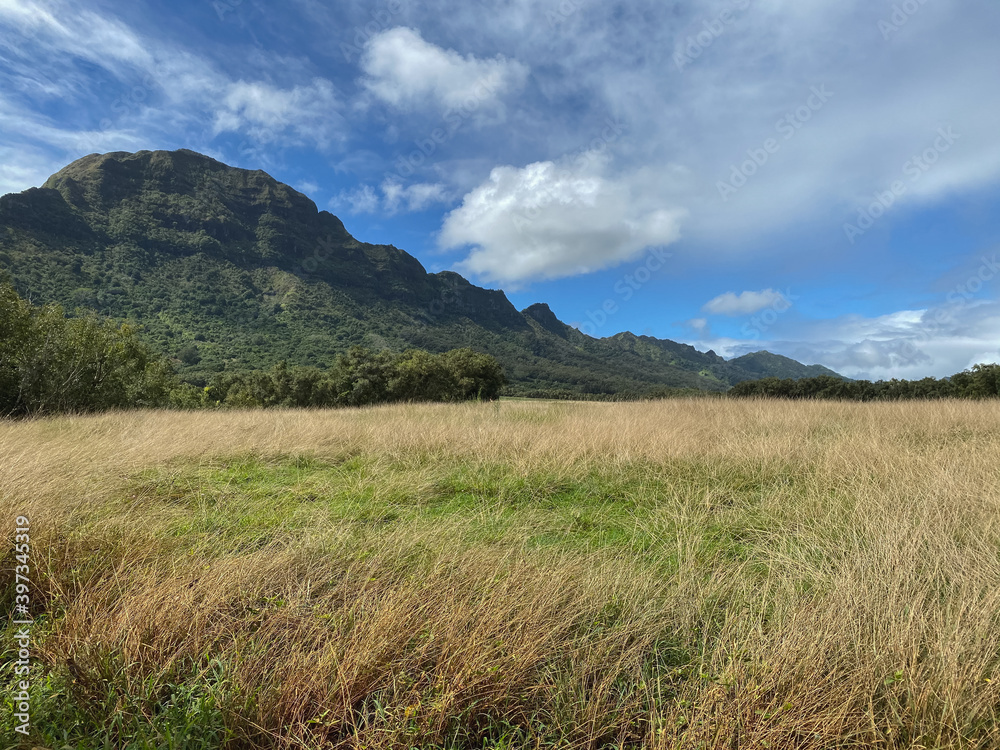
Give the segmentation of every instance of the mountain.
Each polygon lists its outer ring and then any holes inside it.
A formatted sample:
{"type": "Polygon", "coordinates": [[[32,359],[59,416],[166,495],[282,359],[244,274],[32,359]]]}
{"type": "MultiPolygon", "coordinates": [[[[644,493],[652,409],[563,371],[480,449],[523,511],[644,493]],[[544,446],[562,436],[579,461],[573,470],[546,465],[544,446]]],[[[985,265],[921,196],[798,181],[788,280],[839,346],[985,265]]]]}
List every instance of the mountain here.
{"type": "Polygon", "coordinates": [[[738,367],[749,375],[751,379],[760,379],[768,377],[776,377],[780,379],[801,379],[828,376],[847,379],[832,370],[821,365],[804,365],[790,358],[764,351],[760,351],[742,356],[728,361],[731,366],[738,367]]]}
{"type": "Polygon", "coordinates": [[[309,198],[260,171],[236,169],[190,150],[97,153],[75,161],[48,179],[42,187],[0,197],[0,263],[22,295],[36,303],[57,302],[69,310],[86,308],[141,324],[147,341],[175,359],[181,376],[197,384],[221,370],[269,367],[278,361],[321,366],[352,345],[399,350],[415,347],[437,352],[467,345],[494,355],[503,363],[515,392],[601,394],[684,388],[721,391],[740,381],[767,376],[798,377],[836,373],[763,352],[730,361],[683,344],[624,333],[598,341],[563,323],[542,303],[519,312],[501,291],[479,288],[452,271],[429,274],[415,258],[394,246],[362,243],[351,236],[337,217],[318,209],[309,198]]]}

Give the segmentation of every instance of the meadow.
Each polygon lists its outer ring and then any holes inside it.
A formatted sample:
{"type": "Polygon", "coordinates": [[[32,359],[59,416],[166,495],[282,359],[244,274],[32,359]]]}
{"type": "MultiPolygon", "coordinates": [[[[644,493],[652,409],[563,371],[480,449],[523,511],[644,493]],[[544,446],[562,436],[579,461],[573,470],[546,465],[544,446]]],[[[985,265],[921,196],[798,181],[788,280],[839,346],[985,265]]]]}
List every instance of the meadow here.
{"type": "MultiPolygon", "coordinates": [[[[0,423],[0,519],[6,539],[0,605],[4,659],[0,732],[13,726],[15,517],[31,519],[32,747],[91,749],[438,748],[698,748],[706,750],[809,748],[1000,748],[1000,402],[939,401],[872,404],[691,399],[641,403],[501,402],[310,411],[133,412],[0,423]]],[[[21,747],[11,731],[0,747],[21,747]]]]}

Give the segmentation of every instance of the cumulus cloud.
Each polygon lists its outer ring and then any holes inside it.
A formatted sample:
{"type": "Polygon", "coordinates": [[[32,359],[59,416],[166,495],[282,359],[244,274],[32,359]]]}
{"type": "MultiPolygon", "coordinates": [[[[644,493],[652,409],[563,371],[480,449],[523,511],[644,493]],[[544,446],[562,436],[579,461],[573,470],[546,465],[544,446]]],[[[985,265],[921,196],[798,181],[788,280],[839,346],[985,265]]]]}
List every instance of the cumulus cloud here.
{"type": "Polygon", "coordinates": [[[594,155],[565,166],[549,161],[530,164],[522,168],[507,166],[493,169],[488,180],[465,196],[462,204],[446,216],[439,241],[444,248],[473,247],[467,258],[459,266],[465,270],[493,281],[517,283],[535,279],[552,279],[603,269],[634,258],[646,248],[672,244],[678,240],[684,211],[650,203],[627,182],[603,175],[606,160],[594,155]]]}
{"type": "MultiPolygon", "coordinates": [[[[508,191],[496,183],[514,181],[592,138],[595,125],[614,112],[630,123],[602,180],[672,211],[686,209],[683,249],[703,263],[762,251],[777,255],[791,251],[784,234],[809,233],[816,245],[817,262],[832,265],[847,242],[842,227],[898,180],[907,185],[878,229],[887,228],[910,209],[1000,180],[1000,148],[995,135],[1000,99],[984,100],[980,92],[996,88],[990,77],[1000,58],[986,28],[999,11],[986,0],[974,0],[967,12],[949,4],[924,4],[899,32],[885,39],[878,25],[892,10],[856,0],[678,3],[638,0],[628,6],[589,4],[560,19],[555,33],[540,1],[504,4],[485,26],[481,9],[437,0],[406,16],[407,24],[435,30],[435,39],[462,39],[475,49],[500,49],[531,67],[533,86],[517,96],[519,126],[508,137],[475,144],[478,174],[471,188],[463,173],[464,206],[444,218],[441,236],[447,246],[474,246],[462,269],[501,281],[553,278],[610,267],[621,261],[623,244],[605,242],[606,252],[593,254],[578,236],[577,222],[535,222],[537,230],[512,233],[504,216],[519,212],[521,199],[530,204],[530,188],[508,191]],[[953,127],[961,139],[930,168],[911,180],[908,164],[934,144],[941,128],[953,127]],[[724,201],[717,187],[750,159],[752,174],[724,201]],[[677,65],[674,52],[690,48],[694,38],[697,56],[677,65]],[[838,39],[850,38],[859,54],[845,57],[838,39]],[[563,256],[570,245],[580,247],[578,263],[563,256]],[[972,29],[965,20],[973,15],[985,21],[972,29]],[[499,271],[511,258],[513,276],[499,271]]],[[[393,28],[371,38],[363,65],[364,85],[386,103],[412,111],[428,101],[440,109],[459,100],[486,61],[430,44],[411,28],[393,28]]],[[[456,145],[427,156],[427,170],[457,163],[456,145]]],[[[623,203],[615,219],[600,215],[599,227],[635,223],[635,208],[623,203]]],[[[427,127],[421,121],[411,140],[427,140],[427,127]]],[[[407,122],[393,120],[407,146],[407,122]]]]}
{"type": "Polygon", "coordinates": [[[505,95],[522,89],[528,74],[528,68],[519,62],[500,55],[492,59],[482,59],[444,49],[424,40],[419,31],[404,26],[379,33],[369,40],[362,61],[362,68],[366,75],[363,82],[367,89],[384,102],[404,110],[433,104],[445,110],[471,106],[477,108],[484,105],[499,108],[505,95]]]}
{"type": "Polygon", "coordinates": [[[715,314],[733,316],[749,315],[767,308],[779,307],[786,307],[790,304],[784,294],[769,288],[760,292],[746,291],[738,295],[732,292],[725,293],[711,300],[702,307],[703,311],[715,314]]]}
{"type": "Polygon", "coordinates": [[[483,149],[499,153],[486,169],[505,164],[521,165],[553,158],[590,137],[592,124],[614,111],[630,121],[629,135],[616,150],[614,172],[624,181],[651,164],[664,169],[645,189],[669,206],[684,206],[690,215],[684,226],[685,242],[707,261],[766,248],[776,255],[785,251],[783,233],[812,231],[818,263],[836,264],[836,250],[847,244],[842,227],[898,180],[907,186],[879,226],[886,229],[911,210],[1000,181],[1000,145],[996,137],[1000,99],[981,95],[997,89],[993,74],[1000,61],[990,30],[1000,19],[1000,6],[991,0],[972,0],[960,8],[952,3],[923,3],[901,28],[885,34],[879,24],[894,15],[891,7],[859,0],[669,3],[638,0],[629,4],[586,4],[559,22],[556,32],[546,22],[534,33],[529,20],[547,17],[542,2],[509,3],[484,25],[481,10],[440,1],[407,18],[409,23],[430,23],[429,15],[442,14],[450,38],[475,39],[492,49],[511,50],[533,70],[533,89],[517,100],[541,125],[517,130],[510,139],[483,149]],[[912,172],[912,160],[934,145],[940,129],[951,127],[961,138],[928,169],[912,172]],[[749,177],[724,201],[717,186],[749,162],[749,177]],[[683,164],[689,177],[681,191],[665,164],[683,164]],[[697,56],[677,63],[674,54],[687,49],[697,56]],[[845,55],[842,39],[851,39],[853,54],[845,55]],[[529,98],[536,88],[545,101],[529,98]]]}

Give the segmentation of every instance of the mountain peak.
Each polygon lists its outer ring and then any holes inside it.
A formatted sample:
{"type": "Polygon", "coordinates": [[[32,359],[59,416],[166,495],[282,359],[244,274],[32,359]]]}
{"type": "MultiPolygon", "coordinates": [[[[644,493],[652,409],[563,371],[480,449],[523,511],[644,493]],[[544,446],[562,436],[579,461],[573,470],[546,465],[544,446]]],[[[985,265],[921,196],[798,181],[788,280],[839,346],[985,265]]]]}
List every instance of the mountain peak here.
{"type": "Polygon", "coordinates": [[[46,180],[43,187],[57,190],[79,212],[98,216],[140,196],[144,199],[171,196],[173,201],[161,201],[160,209],[177,214],[181,225],[199,217],[231,213],[256,221],[265,212],[294,216],[296,221],[306,220],[321,212],[310,198],[261,170],[250,170],[229,166],[209,156],[187,149],[169,151],[112,152],[85,156],[64,167],[46,180]]]}
{"type": "Polygon", "coordinates": [[[561,321],[546,303],[536,303],[521,311],[524,316],[535,321],[546,330],[564,339],[568,337],[571,327],[561,321]]]}

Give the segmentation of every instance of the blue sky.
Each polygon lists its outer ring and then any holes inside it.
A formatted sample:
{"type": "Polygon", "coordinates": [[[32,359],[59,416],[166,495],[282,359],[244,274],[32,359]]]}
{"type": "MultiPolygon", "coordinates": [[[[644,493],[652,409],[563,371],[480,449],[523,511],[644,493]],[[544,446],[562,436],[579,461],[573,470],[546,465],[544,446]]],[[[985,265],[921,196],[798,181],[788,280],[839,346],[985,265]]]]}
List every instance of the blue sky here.
{"type": "Polygon", "coordinates": [[[624,4],[586,0],[406,1],[349,2],[226,0],[172,3],[0,0],[0,193],[24,190],[79,156],[102,151],[191,148],[236,166],[265,170],[339,216],[358,239],[406,248],[430,270],[455,269],[480,285],[504,289],[517,307],[547,301],[560,318],[597,337],[625,330],[683,341],[730,357],[764,348],[862,378],[943,376],[983,361],[1000,361],[1000,75],[1000,5],[993,0],[634,0],[624,4]]]}

